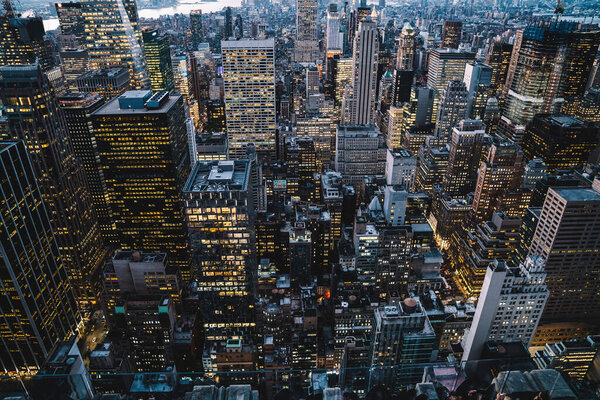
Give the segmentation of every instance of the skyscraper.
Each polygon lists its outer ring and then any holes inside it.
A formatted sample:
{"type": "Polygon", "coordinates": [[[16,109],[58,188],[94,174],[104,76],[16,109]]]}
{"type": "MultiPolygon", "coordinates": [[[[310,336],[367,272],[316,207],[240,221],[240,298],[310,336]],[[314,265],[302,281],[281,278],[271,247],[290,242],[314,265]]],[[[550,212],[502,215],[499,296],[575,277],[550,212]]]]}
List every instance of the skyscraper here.
{"type": "Polygon", "coordinates": [[[64,116],[59,109],[52,87],[39,65],[1,66],[0,95],[6,108],[8,137],[25,140],[32,160],[39,189],[44,200],[64,265],[74,287],[79,305],[86,311],[90,310],[97,301],[99,289],[95,281],[96,272],[103,262],[105,250],[83,169],[75,156],[72,143],[66,130],[64,116]]]}
{"type": "Polygon", "coordinates": [[[459,79],[454,79],[448,83],[447,87],[442,90],[438,107],[436,120],[435,133],[436,138],[447,141],[454,127],[456,127],[460,121],[468,117],[468,92],[465,83],[459,79]]]}
{"type": "Polygon", "coordinates": [[[145,30],[142,34],[144,49],[151,85],[152,91],[171,90],[174,86],[174,80],[169,43],[169,39],[165,36],[160,36],[158,30],[145,30]]]}
{"type": "Polygon", "coordinates": [[[466,64],[465,73],[463,80],[466,86],[468,93],[468,114],[469,118],[480,119],[484,117],[488,100],[494,93],[490,92],[493,90],[491,86],[493,69],[490,66],[477,62],[466,64]]]}
{"type": "Polygon", "coordinates": [[[392,105],[399,105],[410,100],[411,90],[414,74],[414,61],[416,50],[416,37],[415,32],[411,25],[407,23],[403,28],[400,36],[396,64],[396,68],[394,72],[394,79],[392,101],[392,105]]]}
{"type": "Polygon", "coordinates": [[[462,31],[462,21],[445,21],[444,24],[442,36],[442,41],[441,48],[450,48],[457,49],[460,43],[462,31]]]}
{"type": "Polygon", "coordinates": [[[486,153],[488,145],[491,144],[491,139],[486,133],[484,124],[479,120],[461,120],[459,125],[453,128],[450,141],[448,165],[443,184],[444,191],[450,196],[459,197],[464,196],[475,189],[475,184],[477,180],[477,170],[482,160],[482,156],[486,153]]]}
{"type": "Polygon", "coordinates": [[[486,55],[485,64],[490,66],[492,69],[492,73],[490,85],[492,89],[496,91],[501,90],[506,80],[512,52],[513,45],[498,38],[493,40],[486,55]]]}
{"type": "Polygon", "coordinates": [[[349,105],[349,116],[344,118],[345,123],[358,124],[366,124],[374,122],[375,114],[375,101],[377,81],[377,71],[379,48],[378,32],[376,23],[369,20],[361,22],[354,41],[353,54],[353,75],[351,103],[349,105]]]}
{"type": "Polygon", "coordinates": [[[86,41],[89,52],[91,69],[101,69],[124,68],[129,71],[132,82],[132,86],[136,89],[145,89],[150,87],[150,83],[142,46],[142,40],[138,20],[137,8],[135,0],[91,0],[82,3],[85,22],[86,41]]]}
{"type": "Polygon", "coordinates": [[[556,113],[564,100],[564,96],[583,95],[592,66],[594,56],[600,44],[600,37],[598,33],[582,31],[575,22],[554,20],[550,21],[539,21],[526,27],[522,35],[522,40],[518,49],[514,48],[513,55],[517,60],[513,68],[513,59],[509,71],[509,75],[512,79],[507,78],[508,94],[506,106],[499,124],[499,134],[516,142],[521,143],[525,127],[537,113],[556,113]],[[515,74],[511,77],[511,67],[515,74]]]}
{"type": "Polygon", "coordinates": [[[107,186],[109,203],[115,224],[118,247],[151,252],[166,252],[170,259],[170,264],[177,267],[184,280],[190,279],[188,250],[183,220],[183,212],[179,197],[189,170],[189,156],[182,95],[171,95],[167,92],[129,91],[110,101],[92,113],[92,122],[102,168],[107,186]]]}
{"type": "Polygon", "coordinates": [[[255,262],[254,248],[255,244],[253,224],[255,208],[252,194],[251,163],[247,160],[197,162],[184,188],[185,210],[185,220],[189,233],[194,267],[193,278],[198,285],[198,295],[202,305],[201,310],[207,336],[216,335],[227,335],[223,332],[233,332],[244,323],[246,328],[253,322],[251,314],[249,296],[253,293],[255,262]]]}
{"type": "Polygon", "coordinates": [[[77,89],[81,92],[87,92],[101,95],[108,100],[118,96],[131,89],[131,82],[130,75],[127,69],[117,68],[119,69],[99,70],[92,70],[76,78],[77,89]]]}
{"type": "Polygon", "coordinates": [[[198,9],[199,10],[192,10],[190,13],[190,17],[191,41],[191,51],[197,51],[200,43],[204,42],[204,31],[202,18],[202,10],[198,9]]]}
{"type": "Polygon", "coordinates": [[[60,57],[62,73],[68,90],[71,91],[77,91],[77,78],[87,72],[89,58],[87,49],[69,49],[60,51],[60,57]]]}
{"type": "Polygon", "coordinates": [[[337,8],[337,4],[331,3],[329,6],[327,13],[327,20],[326,43],[326,48],[328,52],[338,50],[339,52],[343,51],[343,44],[344,34],[340,30],[340,16],[337,8]]]}
{"type": "Polygon", "coordinates": [[[78,2],[68,2],[64,3],[55,3],[55,7],[59,22],[62,35],[74,35],[79,45],[83,45],[85,42],[85,25],[82,10],[82,4],[78,2]]]}
{"type": "Polygon", "coordinates": [[[41,17],[35,17],[25,18],[17,15],[10,0],[7,0],[4,4],[5,10],[4,14],[0,16],[0,66],[15,64],[28,64],[35,63],[37,59],[44,71],[48,70],[54,66],[54,62],[51,55],[50,47],[50,43],[44,39],[45,31],[41,17]]]}
{"type": "Polygon", "coordinates": [[[4,306],[1,312],[2,343],[0,347],[0,363],[5,374],[14,372],[32,374],[41,368],[44,361],[57,343],[72,336],[81,320],[75,299],[53,231],[40,187],[24,142],[20,141],[0,141],[0,166],[3,172],[0,179],[0,194],[4,200],[0,203],[0,272],[2,276],[3,293],[0,298],[4,306]]]}
{"type": "Polygon", "coordinates": [[[237,41],[223,41],[221,46],[222,50],[223,75],[225,87],[225,103],[226,119],[231,158],[240,158],[245,156],[247,144],[253,143],[259,155],[274,157],[276,152],[275,141],[275,124],[276,120],[274,40],[252,40],[245,39],[237,41]]]}
{"type": "Polygon", "coordinates": [[[61,110],[65,117],[66,130],[71,140],[74,155],[79,159],[84,170],[89,190],[101,233],[106,244],[116,244],[114,223],[108,201],[108,196],[106,182],[100,159],[96,137],[91,124],[91,114],[105,104],[104,98],[98,94],[84,93],[71,93],[60,97],[58,101],[61,110]]]}
{"type": "Polygon", "coordinates": [[[541,158],[547,166],[548,171],[552,173],[560,169],[567,169],[581,165],[587,162],[590,154],[597,146],[600,139],[600,126],[584,122],[576,118],[563,115],[553,115],[537,114],[527,126],[523,139],[523,151],[527,159],[541,158]]]}
{"type": "Polygon", "coordinates": [[[317,0],[297,0],[296,28],[295,61],[299,63],[314,63],[319,57],[319,45],[317,39],[317,32],[318,16],[317,12],[318,4],[317,0]]]}
{"type": "Polygon", "coordinates": [[[539,256],[546,262],[547,284],[550,291],[550,296],[542,317],[542,325],[560,322],[582,322],[597,323],[600,312],[600,299],[597,294],[600,287],[600,193],[590,188],[564,187],[549,188],[533,238],[529,252],[530,256],[539,256]]]}

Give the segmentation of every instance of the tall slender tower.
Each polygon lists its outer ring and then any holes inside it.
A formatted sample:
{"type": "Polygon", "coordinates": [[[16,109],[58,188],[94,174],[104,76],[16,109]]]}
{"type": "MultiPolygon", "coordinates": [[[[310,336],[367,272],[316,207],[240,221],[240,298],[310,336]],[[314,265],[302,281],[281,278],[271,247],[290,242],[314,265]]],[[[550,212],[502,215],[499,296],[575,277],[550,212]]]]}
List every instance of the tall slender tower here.
{"type": "Polygon", "coordinates": [[[12,138],[25,140],[34,166],[36,178],[41,194],[45,201],[52,226],[64,265],[73,284],[80,307],[86,311],[92,308],[97,301],[99,293],[94,282],[97,270],[104,262],[105,250],[84,172],[75,155],[65,124],[64,116],[60,111],[52,88],[46,76],[38,65],[0,66],[0,95],[6,107],[8,136],[12,138]]]}
{"type": "Polygon", "coordinates": [[[416,47],[416,38],[414,29],[410,24],[406,23],[403,28],[400,36],[396,64],[396,69],[394,75],[393,95],[392,104],[397,105],[410,100],[410,95],[414,74],[414,62],[416,47]]]}
{"type": "Polygon", "coordinates": [[[144,46],[145,56],[147,62],[152,91],[157,91],[166,90],[170,90],[174,88],[174,81],[169,42],[168,37],[159,35],[158,30],[155,29],[151,30],[145,30],[142,34],[144,46]]]}
{"type": "Polygon", "coordinates": [[[342,32],[340,32],[340,15],[338,11],[337,4],[331,3],[329,6],[327,14],[326,48],[328,52],[333,51],[343,51],[343,42],[344,36],[342,32]]]}
{"type": "Polygon", "coordinates": [[[202,10],[198,9],[199,10],[192,10],[190,13],[190,24],[192,40],[191,41],[191,51],[197,51],[200,43],[204,42],[204,33],[202,17],[202,10]]]}
{"type": "Polygon", "coordinates": [[[445,21],[443,29],[442,38],[442,43],[441,47],[446,48],[451,48],[456,49],[459,47],[462,31],[462,21],[445,21]]]}
{"type": "Polygon", "coordinates": [[[376,23],[367,19],[360,23],[354,42],[353,57],[353,72],[352,101],[349,108],[350,112],[350,117],[348,122],[352,124],[366,124],[374,122],[375,114],[375,108],[379,46],[378,32],[376,23]]]}
{"type": "Polygon", "coordinates": [[[0,141],[0,167],[2,171],[0,194],[3,200],[0,204],[0,270],[3,288],[0,301],[3,305],[0,310],[2,337],[0,345],[0,363],[4,373],[18,372],[30,374],[40,369],[45,359],[57,343],[72,336],[81,320],[74,295],[63,263],[40,187],[24,142],[20,141],[0,141]]]}
{"type": "Polygon", "coordinates": [[[275,76],[274,43],[273,39],[265,40],[255,40],[243,39],[234,41],[223,41],[221,46],[222,51],[223,74],[225,89],[225,104],[227,131],[229,140],[230,156],[237,159],[245,157],[247,144],[253,143],[259,155],[264,156],[270,155],[274,158],[276,153],[275,136],[276,111],[275,106],[275,76]]]}
{"type": "Polygon", "coordinates": [[[317,35],[318,14],[317,13],[318,4],[317,0],[297,0],[296,35],[295,61],[299,63],[314,63],[319,57],[319,47],[317,35]]]}
{"type": "Polygon", "coordinates": [[[88,46],[91,69],[124,68],[129,69],[132,85],[136,89],[144,89],[150,87],[149,75],[143,53],[141,32],[138,25],[138,15],[135,0],[91,0],[82,3],[85,22],[86,41],[88,46]]]}
{"type": "Polygon", "coordinates": [[[448,83],[447,87],[442,91],[436,120],[435,135],[439,140],[447,140],[451,133],[453,128],[458,125],[459,121],[467,118],[468,114],[468,92],[465,83],[461,80],[457,78],[448,83]]]}

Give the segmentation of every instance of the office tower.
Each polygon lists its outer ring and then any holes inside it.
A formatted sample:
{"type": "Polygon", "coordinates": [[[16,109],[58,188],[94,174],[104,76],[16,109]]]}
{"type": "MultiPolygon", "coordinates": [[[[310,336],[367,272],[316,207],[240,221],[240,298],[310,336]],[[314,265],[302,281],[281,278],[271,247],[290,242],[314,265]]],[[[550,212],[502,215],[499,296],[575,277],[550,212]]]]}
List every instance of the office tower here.
{"type": "Polygon", "coordinates": [[[391,104],[398,105],[409,101],[410,99],[414,75],[414,70],[406,70],[396,69],[394,72],[393,80],[391,104]]]}
{"type": "Polygon", "coordinates": [[[4,3],[4,14],[0,16],[0,66],[16,64],[34,64],[37,60],[45,72],[55,66],[51,55],[50,43],[44,39],[45,31],[42,18],[38,17],[22,18],[20,14],[16,14],[11,2],[8,0],[4,3]]]}
{"type": "Polygon", "coordinates": [[[189,53],[182,52],[177,54],[172,57],[172,65],[174,77],[174,86],[184,98],[187,105],[191,104],[194,98],[190,63],[189,61],[189,53]]]}
{"type": "Polygon", "coordinates": [[[542,159],[538,158],[534,158],[526,164],[524,172],[522,187],[532,190],[535,189],[538,182],[542,181],[547,174],[548,170],[547,166],[542,159]]]}
{"type": "MultiPolygon", "coordinates": [[[[542,317],[542,324],[584,322],[593,324],[597,323],[600,307],[598,293],[600,285],[598,270],[600,266],[598,251],[600,247],[600,194],[593,189],[573,187],[550,187],[548,191],[529,251],[529,255],[539,256],[546,262],[547,284],[550,291],[550,296],[542,317]]],[[[539,341],[544,343],[543,336],[539,341]]]]}
{"type": "Polygon", "coordinates": [[[317,0],[297,0],[296,28],[295,61],[298,63],[314,63],[319,57],[319,47],[317,35],[318,27],[318,16],[317,12],[318,4],[317,0]]]}
{"type": "Polygon", "coordinates": [[[557,370],[575,380],[582,380],[586,379],[594,382],[598,382],[600,372],[598,368],[598,363],[600,360],[600,338],[596,335],[590,335],[585,338],[581,338],[554,343],[547,343],[543,350],[537,350],[535,360],[539,368],[557,370]]]}
{"type": "Polygon", "coordinates": [[[90,59],[90,66],[91,70],[122,68],[128,70],[131,80],[132,87],[136,89],[148,89],[150,85],[148,70],[145,62],[140,29],[138,25],[137,7],[134,0],[93,0],[82,3],[85,26],[86,41],[90,59]]]}
{"type": "MultiPolygon", "coordinates": [[[[412,249],[413,233],[410,225],[397,225],[389,224],[379,226],[379,248],[377,252],[376,279],[376,287],[375,294],[378,294],[380,300],[388,298],[396,293],[407,293],[412,249]]],[[[406,198],[402,193],[403,200],[404,206],[406,203],[406,198]]]]}
{"type": "Polygon", "coordinates": [[[332,117],[329,113],[322,113],[312,117],[298,118],[296,124],[296,135],[299,137],[309,137],[313,139],[320,169],[322,170],[329,167],[331,162],[332,150],[331,145],[333,136],[335,131],[334,124],[332,117]]]}
{"type": "Polygon", "coordinates": [[[224,41],[221,46],[222,50],[223,76],[225,84],[225,105],[227,129],[229,140],[230,156],[235,159],[245,157],[247,144],[253,143],[260,156],[266,155],[275,156],[275,122],[276,118],[274,42],[272,39],[259,41],[245,39],[237,41],[224,41]]]}
{"type": "Polygon", "coordinates": [[[452,131],[458,124],[462,120],[468,118],[468,105],[469,93],[464,82],[459,79],[454,79],[448,83],[446,88],[442,90],[438,107],[437,112],[435,131],[435,137],[441,141],[447,141],[452,131]]]}
{"type": "Polygon", "coordinates": [[[94,131],[91,125],[91,114],[105,104],[104,98],[98,94],[84,93],[71,93],[58,98],[58,103],[65,118],[65,126],[73,147],[73,153],[79,160],[84,171],[92,201],[102,236],[106,244],[115,244],[115,238],[114,223],[108,201],[108,196],[106,182],[100,161],[98,148],[94,131]]]}
{"type": "Polygon", "coordinates": [[[361,286],[373,288],[377,285],[376,275],[378,259],[379,239],[379,233],[375,225],[367,222],[366,216],[362,215],[360,208],[354,222],[353,237],[355,266],[357,277],[357,281],[361,286]]]}
{"type": "Polygon", "coordinates": [[[77,2],[69,2],[65,3],[55,3],[55,6],[61,30],[61,34],[66,36],[71,35],[75,36],[78,44],[83,46],[85,43],[85,21],[83,17],[83,13],[82,4],[77,2]]]}
{"type": "Polygon", "coordinates": [[[430,54],[428,77],[427,78],[427,86],[434,90],[434,96],[431,123],[436,123],[438,105],[442,91],[447,87],[449,82],[456,78],[463,79],[466,66],[468,63],[474,61],[475,57],[474,53],[459,51],[455,49],[433,49],[430,54]]]}
{"type": "Polygon", "coordinates": [[[178,267],[183,280],[190,280],[189,257],[185,230],[183,224],[183,212],[179,197],[189,170],[189,158],[183,101],[181,95],[170,95],[166,92],[129,91],[107,103],[92,113],[93,128],[108,192],[108,200],[115,223],[117,246],[124,250],[128,249],[167,253],[172,265],[178,267]]]}
{"type": "Polygon", "coordinates": [[[311,95],[320,93],[319,92],[320,74],[318,69],[315,67],[311,67],[306,69],[305,75],[305,79],[306,99],[308,100],[311,95]]]}
{"type": "Polygon", "coordinates": [[[360,23],[354,42],[353,53],[353,68],[352,93],[349,106],[349,115],[343,119],[352,124],[366,124],[374,122],[375,114],[375,102],[377,79],[377,72],[379,49],[379,44],[377,27],[376,23],[366,19],[365,21],[360,23]]]}
{"type": "MultiPolygon", "coordinates": [[[[206,123],[204,127],[204,132],[226,132],[225,105],[223,101],[217,100],[210,100],[206,102],[205,101],[204,105],[206,112],[206,123]]],[[[227,137],[224,138],[227,140],[227,137]]]]}
{"type": "Polygon", "coordinates": [[[340,365],[340,379],[339,384],[342,389],[349,392],[355,393],[360,396],[366,395],[368,382],[367,371],[370,366],[370,337],[366,338],[363,336],[356,337],[352,336],[348,336],[344,338],[342,358],[340,365]]]}
{"type": "Polygon", "coordinates": [[[238,40],[242,38],[244,35],[244,29],[242,15],[238,14],[237,13],[234,25],[234,35],[238,40]]]}
{"type": "Polygon", "coordinates": [[[392,226],[396,226],[403,225],[405,222],[408,194],[405,187],[401,186],[385,186],[384,197],[383,211],[386,223],[392,226]]]}
{"type": "Polygon", "coordinates": [[[537,114],[527,126],[523,139],[523,151],[527,159],[541,158],[547,166],[547,170],[551,173],[561,169],[567,169],[587,163],[590,154],[598,145],[600,138],[600,127],[591,123],[587,123],[575,118],[564,115],[553,115],[537,114]]]}
{"type": "Polygon", "coordinates": [[[382,133],[372,124],[367,125],[339,125],[337,129],[336,138],[335,170],[343,175],[344,183],[355,186],[360,186],[363,181],[365,176],[385,174],[386,154],[387,150],[382,133]]]}
{"type": "Polygon", "coordinates": [[[313,176],[319,171],[315,149],[315,144],[312,138],[304,137],[291,137],[286,139],[285,150],[285,161],[287,165],[287,192],[293,196],[299,196],[303,201],[316,202],[318,190],[313,176]]]}
{"type": "Polygon", "coordinates": [[[508,264],[501,260],[496,259],[488,266],[476,310],[471,327],[465,335],[462,361],[466,362],[480,359],[483,348],[488,341],[503,342],[521,342],[528,348],[541,318],[542,312],[549,295],[545,282],[544,261],[538,257],[528,257],[525,261],[517,266],[508,264]]]}
{"type": "Polygon", "coordinates": [[[184,188],[185,218],[189,234],[194,267],[193,280],[197,285],[206,336],[225,336],[229,333],[245,331],[253,322],[249,298],[254,288],[254,251],[255,241],[253,225],[255,209],[251,179],[251,163],[247,160],[198,162],[191,174],[184,188]]]}
{"type": "Polygon", "coordinates": [[[411,71],[414,70],[414,61],[416,49],[416,37],[414,29],[409,23],[405,23],[400,34],[396,65],[396,69],[407,71],[411,71]]]}
{"type": "Polygon", "coordinates": [[[492,73],[490,81],[490,89],[493,91],[497,91],[501,90],[506,80],[512,52],[513,48],[512,44],[506,42],[499,38],[495,38],[492,42],[486,55],[485,64],[492,68],[492,73]]]}
{"type": "Polygon", "coordinates": [[[378,307],[375,311],[375,317],[371,353],[371,369],[369,379],[369,388],[382,383],[395,387],[402,387],[419,382],[423,375],[424,363],[430,362],[435,341],[435,334],[430,321],[420,302],[414,298],[408,297],[400,303],[378,307]]]}
{"type": "Polygon", "coordinates": [[[348,57],[346,58],[338,58],[335,63],[334,85],[334,89],[336,105],[338,108],[342,105],[345,92],[347,87],[351,86],[353,78],[353,59],[348,57]]]}
{"type": "Polygon", "coordinates": [[[579,96],[583,95],[594,57],[600,44],[599,32],[589,32],[579,29],[577,24],[569,21],[553,21],[539,21],[526,27],[517,54],[513,50],[513,57],[518,57],[514,69],[514,75],[510,83],[507,77],[507,102],[499,126],[499,134],[520,144],[526,126],[537,113],[557,113],[565,97],[579,96]]]}
{"type": "Polygon", "coordinates": [[[576,98],[564,103],[561,109],[561,113],[572,116],[584,121],[600,123],[600,90],[591,88],[586,93],[584,96],[576,98]]]}
{"type": "Polygon", "coordinates": [[[65,267],[61,260],[59,247],[54,237],[49,214],[34,169],[24,142],[7,140],[0,142],[0,165],[3,171],[0,188],[3,201],[0,206],[0,212],[3,222],[0,226],[0,268],[4,276],[2,302],[8,305],[2,312],[3,339],[0,352],[4,372],[31,374],[36,372],[57,343],[74,335],[81,319],[65,267]]]}
{"type": "Polygon", "coordinates": [[[105,250],[83,169],[76,159],[65,124],[64,117],[60,111],[53,91],[45,75],[39,65],[1,66],[0,95],[6,108],[7,130],[9,138],[25,140],[35,169],[35,173],[40,190],[45,202],[64,266],[73,285],[79,305],[85,311],[92,309],[97,300],[98,290],[95,280],[96,272],[103,262],[105,250]],[[28,104],[28,107],[19,107],[19,104],[28,104]]]}
{"type": "Polygon", "coordinates": [[[386,183],[389,185],[401,185],[405,187],[407,191],[413,191],[414,187],[417,164],[417,157],[409,149],[397,149],[399,150],[388,149],[386,156],[386,183]]]}
{"type": "Polygon", "coordinates": [[[478,221],[485,221],[491,218],[493,211],[500,210],[513,214],[515,210],[525,210],[528,204],[507,204],[508,199],[516,193],[519,198],[519,190],[523,177],[523,172],[525,165],[523,153],[516,144],[503,141],[492,143],[486,159],[480,164],[474,198],[473,203],[473,211],[478,221]]]}
{"type": "Polygon", "coordinates": [[[108,100],[119,96],[132,88],[129,72],[125,69],[110,69],[108,70],[92,70],[76,78],[77,89],[81,92],[87,92],[100,95],[108,100]]]}
{"type": "Polygon", "coordinates": [[[195,143],[196,159],[198,161],[204,161],[227,160],[228,156],[228,151],[227,136],[225,132],[203,132],[201,133],[196,133],[195,143]]]}
{"type": "Polygon", "coordinates": [[[458,49],[461,40],[462,28],[462,21],[445,21],[443,29],[441,48],[449,48],[458,49]]]}
{"type": "Polygon", "coordinates": [[[122,333],[124,342],[128,344],[130,361],[135,372],[165,372],[168,367],[172,368],[174,363],[173,346],[173,333],[175,324],[176,314],[173,300],[167,295],[163,296],[157,295],[132,295],[118,301],[115,306],[115,324],[116,330],[122,333]]]}
{"type": "Polygon", "coordinates": [[[340,238],[342,227],[342,222],[349,225],[353,223],[356,199],[356,194],[353,188],[349,186],[345,186],[343,183],[342,175],[333,171],[327,171],[321,175],[321,196],[323,203],[327,206],[330,213],[331,221],[331,229],[332,239],[336,240],[340,238]]]}
{"type": "Polygon", "coordinates": [[[192,10],[190,13],[190,18],[191,40],[191,51],[197,51],[199,44],[204,42],[204,31],[202,18],[202,9],[192,10]]]}
{"type": "Polygon", "coordinates": [[[455,197],[462,197],[474,190],[477,179],[478,167],[487,151],[488,146],[491,144],[491,139],[486,133],[484,124],[479,120],[462,120],[457,127],[453,127],[450,139],[448,165],[443,183],[444,192],[449,195],[455,197]]]}
{"type": "Polygon", "coordinates": [[[337,4],[331,3],[328,8],[327,15],[326,45],[326,49],[328,52],[333,51],[343,51],[343,46],[344,34],[340,30],[340,15],[337,8],[337,4]]]}
{"type": "Polygon", "coordinates": [[[89,59],[87,49],[67,49],[60,51],[60,57],[62,73],[65,81],[67,90],[72,91],[77,91],[77,78],[87,72],[89,59]]]}
{"type": "Polygon", "coordinates": [[[488,265],[495,259],[510,260],[518,244],[521,219],[516,217],[511,217],[500,212],[495,212],[489,221],[480,223],[472,229],[457,229],[452,235],[449,250],[450,258],[454,276],[454,282],[466,298],[480,294],[488,265]]]}
{"type": "Polygon", "coordinates": [[[468,117],[474,119],[480,119],[484,117],[488,100],[492,94],[491,91],[492,74],[493,70],[490,66],[476,62],[467,64],[465,68],[465,74],[463,80],[469,94],[468,117]]]}
{"type": "Polygon", "coordinates": [[[174,80],[169,43],[169,39],[165,36],[160,36],[158,30],[145,30],[142,34],[144,49],[151,85],[152,91],[171,90],[174,86],[174,80]]]}
{"type": "Polygon", "coordinates": [[[427,146],[422,146],[419,150],[418,157],[419,161],[415,181],[415,191],[420,192],[425,192],[431,195],[433,192],[434,186],[443,182],[448,164],[449,156],[449,151],[447,147],[440,148],[427,146]]]}

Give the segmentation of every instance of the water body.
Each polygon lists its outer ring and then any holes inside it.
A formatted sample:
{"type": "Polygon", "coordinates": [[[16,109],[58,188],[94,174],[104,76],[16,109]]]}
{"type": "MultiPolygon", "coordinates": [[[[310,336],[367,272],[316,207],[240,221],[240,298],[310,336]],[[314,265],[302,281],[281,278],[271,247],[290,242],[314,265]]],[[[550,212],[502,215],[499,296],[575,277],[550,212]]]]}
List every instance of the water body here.
{"type": "MultiPolygon", "coordinates": [[[[172,7],[158,8],[152,8],[140,9],[138,12],[140,18],[155,19],[161,16],[169,15],[173,15],[177,13],[184,14],[188,14],[193,10],[201,9],[203,13],[208,13],[220,11],[226,7],[241,7],[241,0],[198,1],[179,0],[176,6],[172,7]]],[[[44,20],[44,26],[47,32],[59,28],[59,23],[57,18],[49,18],[44,20]]]]}

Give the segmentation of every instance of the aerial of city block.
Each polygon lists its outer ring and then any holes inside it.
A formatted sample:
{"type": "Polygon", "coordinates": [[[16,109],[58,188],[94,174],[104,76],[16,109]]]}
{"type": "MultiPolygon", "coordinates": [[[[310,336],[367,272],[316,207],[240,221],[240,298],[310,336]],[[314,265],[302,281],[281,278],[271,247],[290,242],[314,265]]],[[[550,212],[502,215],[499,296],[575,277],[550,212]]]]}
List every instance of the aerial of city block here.
{"type": "Polygon", "coordinates": [[[0,400],[600,400],[600,0],[66,0],[0,0],[0,400]]]}

